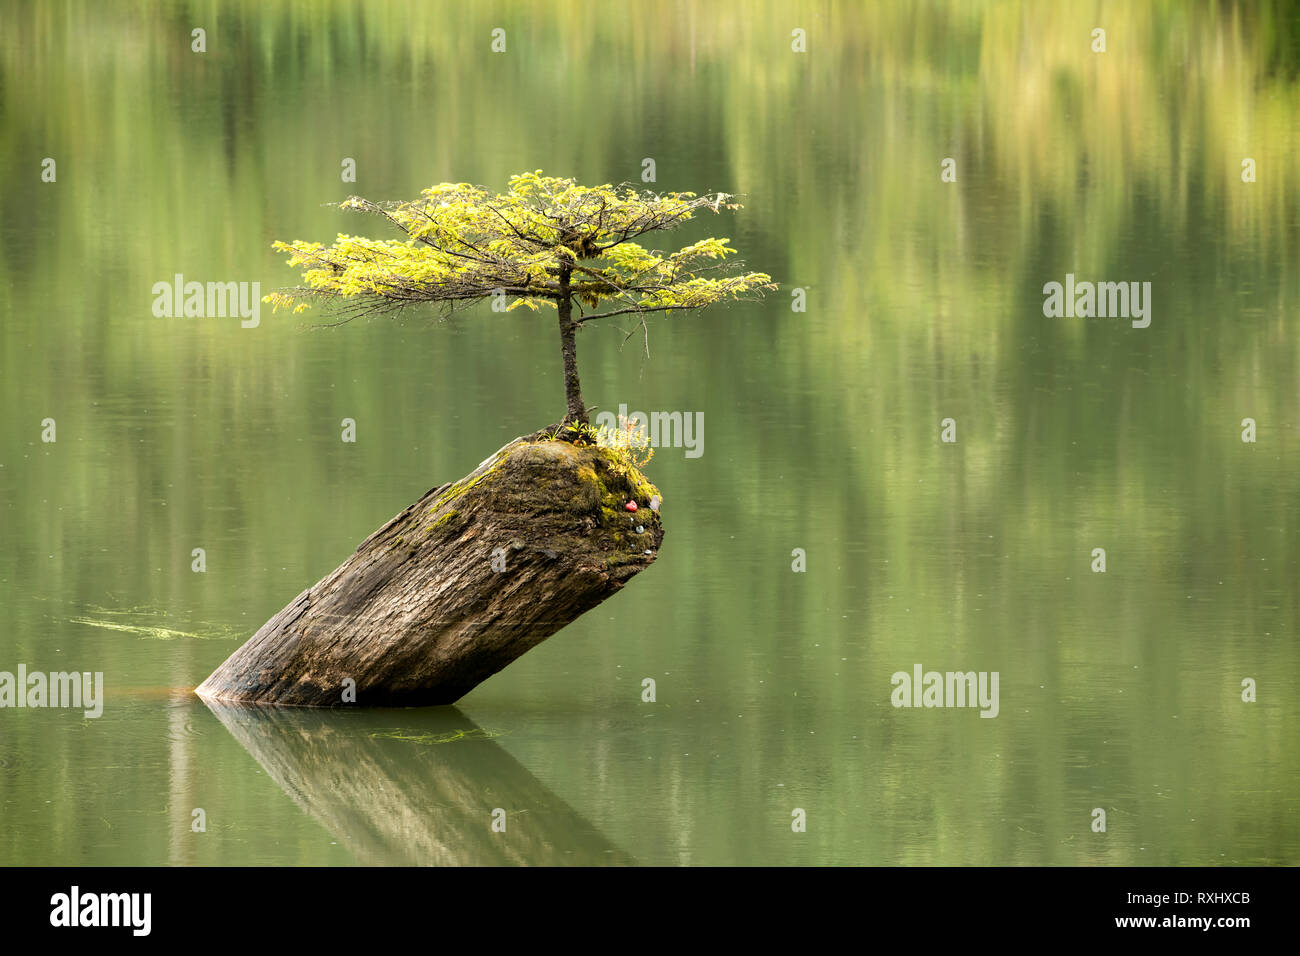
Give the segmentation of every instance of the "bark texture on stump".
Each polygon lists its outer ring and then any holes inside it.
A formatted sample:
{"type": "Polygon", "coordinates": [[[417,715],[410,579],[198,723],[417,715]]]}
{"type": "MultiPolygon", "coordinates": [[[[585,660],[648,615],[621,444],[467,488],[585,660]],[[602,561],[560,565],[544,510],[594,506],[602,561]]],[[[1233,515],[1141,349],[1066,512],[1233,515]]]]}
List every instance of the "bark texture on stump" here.
{"type": "Polygon", "coordinates": [[[663,534],[658,513],[649,506],[659,492],[634,468],[622,468],[612,451],[565,442],[516,439],[460,481],[434,489],[367,538],[343,564],[280,611],[196,689],[207,699],[301,706],[347,706],[348,680],[354,681],[356,706],[448,705],[537,644],[613,594],[657,557],[663,534]],[[637,502],[636,513],[625,511],[627,501],[637,502]]]}

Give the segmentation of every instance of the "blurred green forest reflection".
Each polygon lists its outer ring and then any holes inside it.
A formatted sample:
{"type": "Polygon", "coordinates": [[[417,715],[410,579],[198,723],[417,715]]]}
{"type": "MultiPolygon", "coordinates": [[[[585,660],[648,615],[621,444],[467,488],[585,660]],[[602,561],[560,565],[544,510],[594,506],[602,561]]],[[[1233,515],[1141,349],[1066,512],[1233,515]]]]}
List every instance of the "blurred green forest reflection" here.
{"type": "Polygon", "coordinates": [[[266,307],[256,330],[231,319],[155,319],[150,288],[159,280],[260,281],[263,292],[296,282],[270,240],[381,232],[376,222],[323,205],[349,196],[406,200],[434,181],[471,181],[498,188],[526,168],[598,183],[639,179],[643,158],[655,158],[659,188],[741,192],[745,210],[692,225],[679,239],[722,234],[783,288],[767,301],[652,322],[649,360],[615,328],[585,331],[579,341],[585,397],[600,406],[704,412],[703,457],[662,448],[648,470],[665,495],[665,549],[652,572],[467,697],[460,707],[547,788],[629,857],[651,863],[1294,863],[1300,860],[1295,681],[1300,678],[1300,350],[1294,330],[1300,298],[1300,18],[1290,4],[787,3],[651,3],[111,2],[17,0],[0,14],[0,393],[6,412],[0,443],[0,600],[8,613],[0,665],[104,670],[111,696],[100,722],[58,712],[0,713],[0,862],[376,862],[347,838],[288,799],[210,713],[158,688],[191,688],[261,623],[427,488],[460,476],[509,439],[558,419],[564,405],[552,317],[472,309],[445,321],[432,310],[325,331],[266,307]],[[1002,672],[1002,715],[891,709],[888,675],[914,665],[1002,672]],[[1152,324],[1043,317],[1042,286],[1065,276],[1153,283],[1152,324]],[[220,807],[221,824],[195,844],[187,831],[191,806],[220,807]],[[656,677],[660,703],[639,703],[641,677],[656,677]],[[1087,830],[1095,806],[1111,815],[1104,838],[1087,830]],[[202,635],[162,640],[110,624],[202,635]],[[793,806],[809,810],[809,832],[790,834],[793,806]],[[1089,573],[1091,548],[1107,548],[1108,573],[1089,573]],[[1240,703],[1243,677],[1259,680],[1259,703],[1240,703]],[[1258,444],[1239,441],[1244,417],[1259,422],[1258,444]],[[342,418],[357,420],[358,443],[339,442],[342,418]],[[957,444],[937,441],[945,417],[957,420],[957,444]],[[57,159],[57,183],[39,181],[42,158],[57,159]],[[790,52],[792,28],[807,30],[808,53],[790,52]],[[791,573],[791,549],[807,550],[808,573],[791,573]],[[58,443],[39,441],[44,417],[58,421],[58,443]],[[190,572],[192,548],[206,549],[208,572],[190,572]],[[190,52],[193,28],[207,30],[207,53],[190,52]],[[957,182],[939,182],[943,158],[955,158],[957,182]],[[507,53],[490,52],[495,27],[507,30],[507,53]],[[357,183],[340,182],[345,157],[357,160],[357,183]],[[794,288],[807,290],[808,312],[790,311],[794,288]],[[1093,28],[1106,29],[1107,52],[1090,51],[1093,28]]]}

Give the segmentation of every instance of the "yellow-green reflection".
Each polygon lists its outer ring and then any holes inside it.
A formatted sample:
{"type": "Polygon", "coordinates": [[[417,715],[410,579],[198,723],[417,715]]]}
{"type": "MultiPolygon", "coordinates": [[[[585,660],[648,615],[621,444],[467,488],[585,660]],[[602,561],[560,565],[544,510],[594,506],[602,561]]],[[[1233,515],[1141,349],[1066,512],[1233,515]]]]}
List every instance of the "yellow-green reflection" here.
{"type": "Polygon", "coordinates": [[[1296,195],[1300,195],[1300,28],[1284,4],[870,3],[604,4],[288,2],[142,3],[10,3],[0,35],[0,258],[3,548],[0,599],[9,614],[0,666],[104,670],[111,698],[99,723],[56,712],[0,712],[0,862],[355,862],[330,833],[251,767],[238,743],[129,688],[193,686],[257,626],[427,488],[463,474],[507,439],[558,419],[562,397],[550,323],[478,309],[445,323],[429,315],[303,332],[295,318],[158,320],[150,313],[152,283],[172,278],[292,284],[269,240],[374,227],[321,205],[351,194],[408,199],[432,182],[467,179],[500,188],[510,173],[533,168],[599,182],[635,179],[654,157],[661,188],[742,191],[747,208],[725,224],[748,263],[783,284],[772,301],[653,324],[648,363],[611,328],[580,340],[585,394],[603,407],[703,411],[706,444],[699,460],[663,448],[649,470],[665,494],[666,546],[653,572],[474,692],[462,706],[480,725],[510,732],[494,742],[639,862],[1233,863],[1297,861],[1295,708],[1300,440],[1296,195]],[[1001,671],[1001,715],[890,709],[888,675],[919,662],[928,668],[1001,671]],[[1066,275],[1153,282],[1153,325],[1043,318],[1041,287],[1066,275]],[[222,823],[190,842],[189,809],[211,804],[222,823]],[[1109,572],[1088,572],[1091,548],[1107,548],[1109,572]],[[958,444],[937,442],[944,417],[958,420],[958,444]],[[208,29],[208,54],[189,52],[193,27],[208,29]],[[1087,829],[1096,806],[1110,814],[1104,838],[1087,829]],[[807,289],[809,312],[789,311],[790,288],[807,289]],[[789,832],[794,806],[809,810],[809,832],[789,832]],[[1259,680],[1259,703],[1240,702],[1242,678],[1259,680]],[[358,421],[358,444],[338,440],[342,417],[358,421]],[[1238,440],[1244,417],[1260,423],[1256,446],[1238,440]],[[39,182],[43,157],[58,159],[58,183],[39,182]],[[42,418],[58,420],[58,443],[39,442],[42,418]],[[789,52],[793,27],[808,30],[808,53],[789,52]],[[644,676],[658,680],[658,703],[639,702],[644,676]],[[808,573],[790,573],[791,549],[807,549],[808,573]],[[508,30],[508,53],[489,52],[495,26],[508,30]],[[344,157],[357,159],[358,183],[339,181],[344,157]],[[956,158],[957,183],[940,183],[942,158],[956,158]],[[1108,30],[1105,55],[1088,49],[1095,26],[1108,30]],[[190,572],[194,547],[207,550],[207,573],[190,572]],[[1240,182],[1244,157],[1257,161],[1258,182],[1240,182]]]}

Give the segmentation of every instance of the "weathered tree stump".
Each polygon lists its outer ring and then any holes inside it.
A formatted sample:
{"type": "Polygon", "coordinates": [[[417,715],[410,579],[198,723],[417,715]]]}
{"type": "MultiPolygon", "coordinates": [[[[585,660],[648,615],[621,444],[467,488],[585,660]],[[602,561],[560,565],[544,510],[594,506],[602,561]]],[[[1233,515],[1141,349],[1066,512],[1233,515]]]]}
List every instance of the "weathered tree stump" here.
{"type": "Polygon", "coordinates": [[[611,450],[566,442],[515,439],[458,482],[434,489],[367,538],[344,563],[281,610],[198,687],[196,693],[207,699],[301,706],[398,706],[450,704],[522,654],[622,588],[628,580],[655,560],[664,535],[658,513],[650,504],[659,492],[611,450]],[[639,506],[634,514],[624,510],[630,500],[639,506]]]}

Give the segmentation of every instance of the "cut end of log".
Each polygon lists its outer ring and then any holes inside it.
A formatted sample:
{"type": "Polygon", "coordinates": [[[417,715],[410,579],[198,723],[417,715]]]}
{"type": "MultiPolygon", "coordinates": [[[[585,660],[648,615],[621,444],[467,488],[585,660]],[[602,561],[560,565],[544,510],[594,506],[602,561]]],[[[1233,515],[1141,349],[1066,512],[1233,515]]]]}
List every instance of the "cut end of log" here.
{"type": "Polygon", "coordinates": [[[610,449],[517,438],[460,481],[434,489],[367,538],[343,564],[280,611],[195,690],[204,699],[298,706],[400,706],[450,704],[537,644],[613,594],[656,559],[663,537],[656,488],[610,449]]]}

